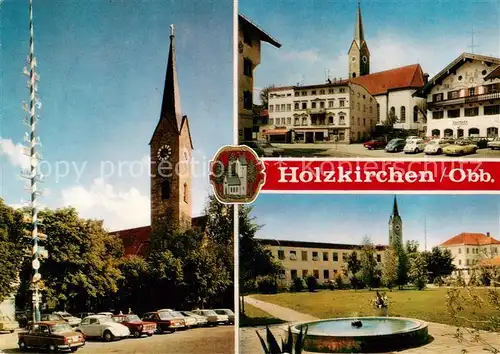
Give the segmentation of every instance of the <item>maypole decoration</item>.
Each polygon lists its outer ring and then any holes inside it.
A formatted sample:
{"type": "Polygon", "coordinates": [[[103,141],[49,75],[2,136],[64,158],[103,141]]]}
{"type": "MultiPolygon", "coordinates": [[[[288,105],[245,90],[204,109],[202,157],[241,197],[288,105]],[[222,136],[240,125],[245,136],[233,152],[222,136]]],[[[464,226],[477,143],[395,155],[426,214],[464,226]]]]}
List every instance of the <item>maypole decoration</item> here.
{"type": "Polygon", "coordinates": [[[27,60],[27,65],[24,69],[24,74],[29,77],[27,84],[30,94],[30,99],[29,103],[24,102],[24,109],[27,114],[23,123],[29,127],[29,132],[25,134],[24,142],[28,145],[25,149],[25,154],[29,157],[30,165],[28,169],[22,171],[22,176],[29,181],[27,188],[30,194],[30,198],[29,207],[31,211],[30,216],[26,219],[31,225],[31,237],[33,242],[32,253],[33,258],[32,263],[34,274],[32,279],[33,319],[36,322],[40,321],[40,305],[41,301],[40,290],[40,284],[41,276],[39,272],[40,264],[39,258],[44,249],[39,246],[39,241],[47,237],[38,231],[38,227],[41,223],[38,219],[38,211],[37,198],[40,194],[37,188],[37,182],[42,182],[42,177],[38,172],[38,164],[41,159],[41,155],[37,151],[37,146],[40,145],[40,140],[36,134],[36,127],[39,117],[34,108],[41,108],[41,102],[37,96],[38,88],[39,76],[36,72],[37,64],[34,54],[34,40],[32,0],[30,0],[29,6],[30,28],[30,51],[27,60]]]}

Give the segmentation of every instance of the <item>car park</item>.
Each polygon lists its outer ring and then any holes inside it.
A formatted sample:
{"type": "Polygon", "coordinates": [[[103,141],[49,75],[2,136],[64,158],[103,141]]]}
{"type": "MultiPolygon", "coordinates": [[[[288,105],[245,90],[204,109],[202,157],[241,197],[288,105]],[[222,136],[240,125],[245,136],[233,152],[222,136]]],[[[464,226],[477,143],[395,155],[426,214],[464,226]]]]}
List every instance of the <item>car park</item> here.
{"type": "Polygon", "coordinates": [[[235,315],[233,311],[229,309],[215,309],[216,314],[221,315],[226,315],[228,316],[228,320],[227,323],[230,324],[234,324],[235,320],[235,315]]]}
{"type": "Polygon", "coordinates": [[[403,139],[399,138],[395,138],[395,139],[390,140],[388,144],[386,145],[385,150],[387,152],[398,152],[402,151],[406,143],[407,142],[403,139]]]}
{"type": "Polygon", "coordinates": [[[373,139],[369,141],[364,143],[363,146],[369,150],[380,149],[382,149],[386,147],[387,143],[386,139],[380,137],[380,138],[373,139]]]}
{"type": "Polygon", "coordinates": [[[196,310],[191,311],[196,314],[202,315],[206,317],[209,325],[216,326],[216,325],[224,323],[228,321],[229,319],[227,315],[221,315],[217,314],[214,310],[200,309],[196,310]]]}
{"type": "Polygon", "coordinates": [[[411,153],[419,153],[425,150],[425,143],[423,139],[417,138],[419,139],[414,139],[406,140],[406,143],[403,149],[404,153],[408,154],[411,153]]]}
{"type": "Polygon", "coordinates": [[[182,312],[176,311],[169,311],[170,314],[175,318],[179,318],[184,320],[186,328],[190,328],[198,326],[197,325],[197,321],[195,318],[188,316],[184,315],[182,312]]]}
{"type": "Polygon", "coordinates": [[[278,148],[269,143],[265,141],[243,141],[241,144],[249,147],[253,149],[259,157],[278,157],[283,155],[284,151],[284,149],[278,148]]]}
{"type": "Polygon", "coordinates": [[[106,316],[112,317],[114,314],[111,312],[100,312],[98,313],[97,314],[97,315],[106,316]]]}
{"type": "Polygon", "coordinates": [[[206,326],[208,322],[206,317],[198,314],[196,314],[190,311],[181,311],[181,313],[185,316],[194,318],[196,320],[197,324],[198,327],[205,326],[206,326]]]}
{"type": "Polygon", "coordinates": [[[184,319],[172,316],[169,312],[165,311],[158,311],[154,312],[150,312],[143,315],[142,321],[152,322],[156,323],[157,327],[157,333],[174,332],[177,330],[185,328],[185,323],[184,319]]]}
{"type": "Polygon", "coordinates": [[[134,337],[138,338],[144,335],[151,336],[155,333],[157,328],[156,323],[152,322],[146,322],[141,320],[137,315],[133,314],[129,314],[123,315],[116,315],[112,317],[114,321],[123,325],[129,328],[130,332],[134,337]]]}
{"type": "Polygon", "coordinates": [[[500,137],[495,137],[495,138],[487,143],[487,147],[493,150],[500,149],[500,137]]]}
{"type": "Polygon", "coordinates": [[[447,146],[443,148],[443,153],[450,156],[461,156],[469,154],[473,154],[476,153],[478,148],[477,145],[473,144],[469,141],[465,140],[459,140],[452,144],[447,146]]]}
{"type": "Polygon", "coordinates": [[[129,328],[121,324],[114,321],[110,316],[102,315],[92,315],[83,319],[79,326],[75,329],[84,334],[86,338],[101,338],[108,342],[112,341],[116,339],[125,338],[129,336],[130,332],[129,328]]]}
{"type": "Polygon", "coordinates": [[[25,331],[20,332],[18,335],[18,345],[21,351],[24,351],[31,348],[35,348],[46,349],[50,352],[55,352],[59,350],[69,349],[73,352],[85,345],[85,338],[81,333],[75,332],[73,328],[68,323],[44,321],[29,324],[25,331]]]}
{"type": "Polygon", "coordinates": [[[59,312],[54,312],[54,314],[61,316],[65,321],[73,327],[79,326],[77,325],[80,324],[81,320],[80,318],[73,316],[67,312],[61,311],[59,312]]]}
{"type": "Polygon", "coordinates": [[[6,315],[0,314],[0,332],[8,332],[12,333],[17,329],[19,328],[19,322],[15,321],[8,316],[6,315]]]}
{"type": "Polygon", "coordinates": [[[82,319],[89,316],[94,315],[96,314],[92,312],[82,312],[80,313],[79,313],[75,316],[77,317],[81,319],[82,319]]]}
{"type": "Polygon", "coordinates": [[[427,143],[424,149],[424,153],[428,155],[439,155],[443,153],[443,148],[451,144],[453,144],[454,141],[451,139],[433,139],[427,143]]]}

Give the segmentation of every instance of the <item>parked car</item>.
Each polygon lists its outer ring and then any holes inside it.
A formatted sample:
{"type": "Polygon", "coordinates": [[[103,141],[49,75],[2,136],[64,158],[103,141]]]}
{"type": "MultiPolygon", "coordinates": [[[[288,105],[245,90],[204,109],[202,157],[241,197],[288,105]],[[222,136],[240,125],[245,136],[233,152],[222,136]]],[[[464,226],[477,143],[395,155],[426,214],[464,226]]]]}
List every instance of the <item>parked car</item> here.
{"type": "Polygon", "coordinates": [[[67,322],[61,315],[52,313],[45,313],[40,315],[40,319],[41,321],[60,322],[67,322]]]}
{"type": "Polygon", "coordinates": [[[98,315],[107,316],[111,317],[115,315],[111,312],[100,312],[96,314],[98,315]]]}
{"type": "Polygon", "coordinates": [[[228,324],[234,324],[235,320],[235,315],[233,311],[229,309],[215,309],[216,314],[221,315],[227,315],[228,317],[228,324]]]}
{"type": "Polygon", "coordinates": [[[116,315],[111,318],[116,322],[128,327],[133,336],[137,338],[141,337],[143,335],[152,336],[156,331],[157,325],[153,322],[146,322],[141,320],[137,315],[133,314],[128,314],[124,315],[116,315]]]}
{"type": "Polygon", "coordinates": [[[244,141],[239,145],[245,145],[251,148],[256,152],[259,157],[278,157],[283,155],[284,153],[284,149],[278,148],[265,141],[244,141]]]}
{"type": "Polygon", "coordinates": [[[489,141],[488,138],[484,137],[470,137],[466,139],[472,144],[475,144],[478,148],[479,149],[487,148],[488,146],[489,141]]]}
{"type": "Polygon", "coordinates": [[[495,137],[491,142],[490,140],[487,144],[487,148],[488,147],[493,150],[500,149],[500,137],[495,137]]]}
{"type": "Polygon", "coordinates": [[[386,145],[385,150],[387,152],[398,152],[402,151],[406,143],[404,139],[399,138],[395,138],[395,139],[390,140],[388,144],[386,145]]]}
{"type": "Polygon", "coordinates": [[[377,138],[375,139],[374,139],[364,143],[363,146],[369,150],[385,148],[387,144],[387,141],[383,138],[377,138]]]}
{"type": "Polygon", "coordinates": [[[81,319],[82,319],[89,316],[96,314],[92,312],[82,312],[80,313],[79,313],[75,316],[77,317],[81,319]]]}
{"type": "Polygon", "coordinates": [[[33,324],[29,324],[26,330],[18,334],[18,345],[21,351],[24,351],[30,348],[40,348],[47,349],[51,352],[55,352],[59,350],[68,349],[75,353],[79,347],[85,346],[85,339],[83,335],[74,331],[72,327],[67,323],[45,321],[43,322],[37,322],[33,324]]]}
{"type": "Polygon", "coordinates": [[[185,315],[180,311],[169,311],[169,312],[173,317],[177,318],[181,318],[183,319],[185,324],[186,324],[186,328],[189,328],[196,327],[197,323],[196,318],[190,317],[185,315]]]}
{"type": "Polygon", "coordinates": [[[414,140],[416,139],[420,139],[420,137],[416,136],[408,136],[407,138],[406,136],[406,141],[414,140]]]}
{"type": "Polygon", "coordinates": [[[101,338],[108,342],[121,338],[125,338],[129,336],[130,332],[129,328],[121,324],[114,321],[110,316],[102,315],[92,315],[83,319],[80,324],[76,329],[78,331],[82,333],[87,337],[101,338]]]}
{"type": "Polygon", "coordinates": [[[443,148],[443,153],[447,155],[464,155],[477,153],[476,152],[478,148],[477,145],[473,144],[466,140],[459,140],[452,144],[447,146],[443,148]]]}
{"type": "Polygon", "coordinates": [[[154,322],[157,326],[157,332],[161,333],[170,332],[174,332],[177,330],[185,328],[185,322],[183,318],[177,318],[173,316],[167,311],[158,311],[156,312],[151,312],[144,314],[142,321],[154,322]]]}
{"type": "Polygon", "coordinates": [[[67,312],[59,311],[61,312],[55,312],[53,313],[60,316],[73,327],[75,327],[79,325],[81,321],[81,319],[77,317],[73,316],[67,312]]]}
{"type": "Polygon", "coordinates": [[[215,312],[216,311],[210,310],[193,310],[192,312],[196,314],[202,315],[206,317],[209,325],[211,325],[215,326],[219,324],[227,322],[229,319],[227,315],[220,315],[215,312]]]}
{"type": "Polygon", "coordinates": [[[19,328],[19,322],[15,321],[8,316],[6,315],[0,314],[0,332],[8,332],[12,333],[17,329],[19,328]]]}
{"type": "Polygon", "coordinates": [[[423,139],[417,138],[419,139],[415,139],[407,140],[405,146],[403,150],[406,154],[411,153],[419,153],[425,150],[425,143],[423,139]]]}
{"type": "Polygon", "coordinates": [[[196,314],[190,311],[181,311],[181,312],[184,316],[191,317],[195,319],[197,323],[197,326],[201,327],[202,326],[206,326],[208,322],[206,317],[198,314],[196,314]]]}
{"type": "Polygon", "coordinates": [[[454,141],[451,139],[434,139],[430,141],[429,141],[425,147],[424,150],[425,154],[431,155],[432,154],[438,155],[443,153],[443,148],[451,144],[453,144],[454,141]]]}

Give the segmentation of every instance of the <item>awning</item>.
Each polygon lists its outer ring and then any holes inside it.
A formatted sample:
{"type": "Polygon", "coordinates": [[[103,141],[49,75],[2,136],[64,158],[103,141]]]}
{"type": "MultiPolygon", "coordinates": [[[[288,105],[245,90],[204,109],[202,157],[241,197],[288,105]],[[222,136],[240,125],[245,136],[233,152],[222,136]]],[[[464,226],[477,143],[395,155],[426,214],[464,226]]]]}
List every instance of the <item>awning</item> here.
{"type": "Polygon", "coordinates": [[[272,130],[267,130],[263,132],[263,135],[282,135],[286,134],[291,130],[287,129],[276,129],[272,130]]]}

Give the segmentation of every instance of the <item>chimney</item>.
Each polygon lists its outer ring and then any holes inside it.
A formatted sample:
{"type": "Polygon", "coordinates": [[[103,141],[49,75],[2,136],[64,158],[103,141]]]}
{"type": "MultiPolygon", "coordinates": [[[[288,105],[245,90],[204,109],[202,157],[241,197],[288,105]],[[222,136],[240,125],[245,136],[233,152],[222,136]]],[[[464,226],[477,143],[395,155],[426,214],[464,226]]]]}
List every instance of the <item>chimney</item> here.
{"type": "Polygon", "coordinates": [[[486,235],[488,237],[490,237],[490,232],[487,232],[486,235]]]}
{"type": "Polygon", "coordinates": [[[423,74],[424,84],[427,84],[428,83],[429,75],[428,73],[425,73],[423,74]]]}

